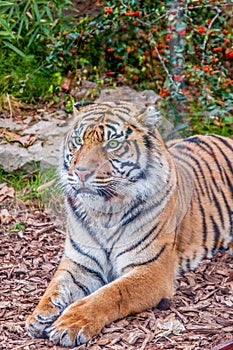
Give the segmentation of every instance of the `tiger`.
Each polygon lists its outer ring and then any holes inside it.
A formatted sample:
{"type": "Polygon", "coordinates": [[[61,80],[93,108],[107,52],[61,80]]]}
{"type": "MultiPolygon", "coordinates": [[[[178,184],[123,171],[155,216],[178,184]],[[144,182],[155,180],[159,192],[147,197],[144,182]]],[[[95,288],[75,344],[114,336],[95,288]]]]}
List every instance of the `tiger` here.
{"type": "Polygon", "coordinates": [[[158,130],[158,119],[154,106],[138,107],[135,103],[116,101],[110,102],[93,103],[82,108],[74,107],[74,122],[65,139],[61,158],[60,175],[61,183],[64,190],[67,224],[67,233],[63,256],[56,272],[38,305],[26,321],[26,328],[31,337],[47,337],[55,344],[72,347],[85,343],[100,332],[104,326],[114,321],[159,305],[163,300],[172,299],[175,289],[176,278],[178,274],[196,268],[203,258],[211,257],[220,250],[231,250],[233,237],[233,142],[231,138],[215,135],[200,135],[164,142],[158,130]]]}

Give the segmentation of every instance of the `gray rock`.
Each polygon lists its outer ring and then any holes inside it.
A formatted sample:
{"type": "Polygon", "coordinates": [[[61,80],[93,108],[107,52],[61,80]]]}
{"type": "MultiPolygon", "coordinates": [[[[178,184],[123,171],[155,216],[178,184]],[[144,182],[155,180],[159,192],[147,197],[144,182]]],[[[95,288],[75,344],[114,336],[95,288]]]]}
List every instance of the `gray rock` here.
{"type": "Polygon", "coordinates": [[[162,98],[153,91],[154,90],[147,90],[139,92],[127,86],[123,86],[121,87],[117,87],[114,89],[109,89],[111,88],[101,90],[100,96],[96,99],[96,102],[112,101],[117,100],[121,100],[130,102],[134,103],[138,105],[143,105],[145,106],[154,105],[158,102],[157,101],[161,99],[162,98]]]}
{"type": "MultiPolygon", "coordinates": [[[[2,128],[21,135],[36,135],[36,141],[31,145],[26,148],[22,146],[19,142],[10,142],[10,143],[2,141],[0,144],[0,164],[5,171],[10,172],[23,168],[27,168],[34,162],[43,162],[43,165],[48,167],[57,166],[59,161],[61,146],[65,135],[73,118],[70,118],[66,120],[55,119],[53,114],[45,116],[49,120],[41,120],[29,127],[26,123],[20,124],[10,119],[0,119],[0,128],[2,128]]],[[[59,117],[64,117],[64,113],[62,110],[59,117]]]]}
{"type": "MultiPolygon", "coordinates": [[[[26,148],[22,146],[19,142],[6,142],[4,138],[0,138],[0,164],[6,172],[11,172],[21,168],[28,168],[32,162],[40,162],[45,167],[57,167],[59,162],[60,152],[64,136],[73,121],[73,116],[67,118],[67,116],[64,111],[59,111],[51,114],[44,112],[38,116],[38,122],[33,124],[32,120],[35,120],[29,116],[21,122],[16,122],[9,118],[0,119],[0,128],[13,132],[23,136],[30,135],[36,135],[36,141],[31,145],[26,148]]],[[[132,102],[140,106],[144,106],[155,105],[160,98],[154,91],[150,90],[139,92],[126,86],[110,89],[103,89],[99,97],[96,102],[110,101],[117,100],[122,100],[132,102]]],[[[172,129],[173,125],[166,125],[165,130],[172,129]]],[[[88,87],[93,85],[86,82],[85,83],[88,87]]]]}

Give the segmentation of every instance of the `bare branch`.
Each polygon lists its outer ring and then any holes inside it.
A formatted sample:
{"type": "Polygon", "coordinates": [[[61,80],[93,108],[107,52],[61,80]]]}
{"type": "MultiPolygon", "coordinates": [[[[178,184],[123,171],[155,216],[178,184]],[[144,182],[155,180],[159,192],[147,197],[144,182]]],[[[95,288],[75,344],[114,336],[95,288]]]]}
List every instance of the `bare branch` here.
{"type": "Polygon", "coordinates": [[[206,35],[205,36],[204,43],[203,41],[203,46],[202,51],[203,49],[202,58],[202,63],[201,61],[202,65],[204,61],[204,58],[206,47],[209,37],[210,31],[213,25],[213,24],[215,21],[219,16],[222,12],[222,10],[218,8],[220,7],[215,6],[213,9],[217,12],[216,14],[211,21],[208,26],[206,35]]]}

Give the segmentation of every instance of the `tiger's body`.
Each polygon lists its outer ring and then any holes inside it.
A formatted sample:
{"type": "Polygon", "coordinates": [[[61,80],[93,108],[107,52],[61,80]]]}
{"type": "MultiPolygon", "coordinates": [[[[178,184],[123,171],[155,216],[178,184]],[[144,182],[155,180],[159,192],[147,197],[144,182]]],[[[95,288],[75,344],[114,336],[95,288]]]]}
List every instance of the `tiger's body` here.
{"type": "Polygon", "coordinates": [[[36,337],[49,337],[54,343],[66,346],[74,346],[85,342],[100,331],[103,326],[117,319],[146,309],[156,305],[164,298],[171,298],[173,294],[175,277],[181,271],[195,268],[204,257],[210,257],[221,248],[227,249],[233,240],[233,140],[215,135],[191,137],[183,140],[176,140],[165,145],[153,123],[153,114],[151,110],[140,112],[131,104],[124,102],[107,102],[86,107],[77,115],[76,120],[65,141],[61,174],[61,179],[65,190],[67,215],[67,235],[64,255],[56,273],[40,302],[31,316],[27,319],[27,328],[30,335],[36,337]]]}

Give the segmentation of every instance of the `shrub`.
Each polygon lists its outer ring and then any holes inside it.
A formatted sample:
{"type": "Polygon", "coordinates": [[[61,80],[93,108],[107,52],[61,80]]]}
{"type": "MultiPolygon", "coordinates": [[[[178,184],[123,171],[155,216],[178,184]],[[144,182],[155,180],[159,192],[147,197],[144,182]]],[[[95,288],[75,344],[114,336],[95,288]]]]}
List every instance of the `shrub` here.
{"type": "MultiPolygon", "coordinates": [[[[185,123],[189,122],[189,132],[215,132],[225,135],[233,134],[233,124],[232,107],[233,95],[231,91],[232,82],[231,67],[233,58],[231,26],[230,21],[232,8],[230,4],[219,2],[215,0],[196,0],[154,1],[150,0],[140,1],[130,0],[126,2],[109,0],[98,0],[93,5],[93,14],[69,19],[61,15],[65,6],[70,5],[70,1],[49,1],[51,14],[44,13],[38,17],[35,2],[45,7],[45,2],[32,1],[35,21],[31,24],[34,31],[29,31],[30,35],[34,35],[37,41],[27,39],[27,54],[33,54],[43,67],[40,71],[48,74],[50,80],[57,72],[64,76],[71,70],[81,81],[83,72],[88,79],[107,84],[117,83],[130,85],[139,89],[153,89],[161,95],[166,103],[166,112],[171,117],[185,123]],[[47,19],[45,25],[40,23],[44,15],[47,19]],[[61,9],[54,15],[57,4],[61,9]]],[[[16,45],[15,39],[10,36],[17,27],[17,33],[21,31],[18,23],[9,33],[8,42],[22,49],[22,45],[16,45]]],[[[2,14],[1,18],[10,26],[11,21],[6,21],[6,15],[2,14]]],[[[23,0],[24,5],[30,0],[23,0]]]]}
{"type": "Polygon", "coordinates": [[[51,71],[46,61],[46,57],[50,54],[46,44],[53,39],[54,33],[70,29],[72,25],[71,17],[64,16],[63,11],[72,5],[70,0],[61,1],[61,0],[48,1],[24,0],[11,0],[9,1],[0,1],[0,77],[1,81],[0,86],[2,93],[9,93],[21,98],[24,102],[34,102],[43,97],[49,97],[50,86],[56,83],[55,74],[59,71],[58,68],[51,71]]]}

